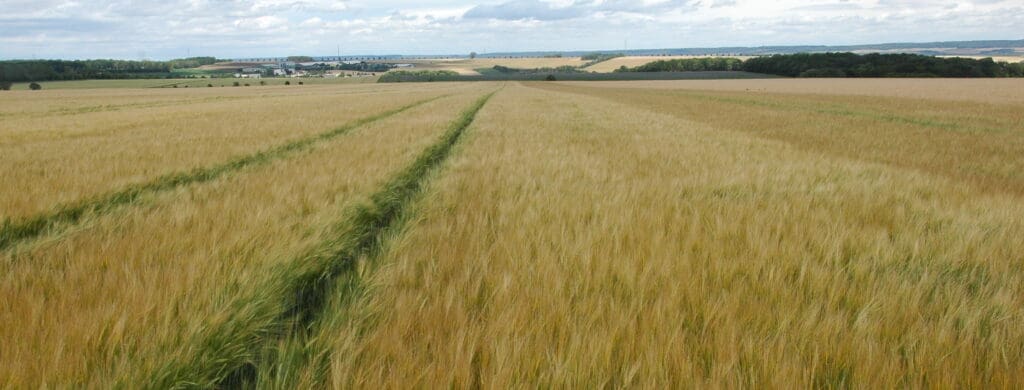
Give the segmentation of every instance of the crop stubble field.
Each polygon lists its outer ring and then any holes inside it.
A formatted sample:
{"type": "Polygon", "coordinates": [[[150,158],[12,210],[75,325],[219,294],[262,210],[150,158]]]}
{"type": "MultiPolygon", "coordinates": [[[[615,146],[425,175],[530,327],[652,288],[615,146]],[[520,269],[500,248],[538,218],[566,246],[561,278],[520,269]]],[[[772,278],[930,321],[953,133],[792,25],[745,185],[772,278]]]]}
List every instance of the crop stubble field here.
{"type": "Polygon", "coordinates": [[[411,60],[403,61],[415,65],[414,70],[442,70],[453,71],[462,75],[479,75],[478,69],[491,68],[497,65],[513,68],[523,69],[544,68],[554,68],[562,66],[582,66],[587,62],[579,57],[554,57],[550,58],[490,58],[456,59],[411,60]]]}
{"type": "Polygon", "coordinates": [[[0,95],[3,229],[37,218],[58,218],[30,235],[8,236],[0,265],[0,383],[9,388],[142,386],[379,387],[854,387],[1020,388],[1024,377],[1024,240],[1024,91],[1016,81],[870,80],[721,81],[352,85],[199,90],[104,90],[17,92],[0,95]],[[63,206],[95,203],[140,186],[145,189],[128,200],[88,208],[74,219],[53,217],[63,206]],[[152,185],[180,173],[189,179],[152,185]]]}

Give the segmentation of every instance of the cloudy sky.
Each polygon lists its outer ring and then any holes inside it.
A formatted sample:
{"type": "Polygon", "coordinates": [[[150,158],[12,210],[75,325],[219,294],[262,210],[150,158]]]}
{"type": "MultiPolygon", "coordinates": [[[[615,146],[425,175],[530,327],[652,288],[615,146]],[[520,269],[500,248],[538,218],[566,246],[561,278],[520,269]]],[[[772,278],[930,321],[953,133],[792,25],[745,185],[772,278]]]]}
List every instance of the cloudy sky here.
{"type": "Polygon", "coordinates": [[[333,55],[340,44],[342,54],[439,54],[476,52],[622,49],[815,44],[846,44],[890,42],[1024,38],[1024,0],[927,1],[923,0],[830,0],[826,1],[764,0],[355,0],[0,0],[0,59],[25,58],[83,58],[162,59],[201,55],[225,58],[298,55],[333,55]]]}

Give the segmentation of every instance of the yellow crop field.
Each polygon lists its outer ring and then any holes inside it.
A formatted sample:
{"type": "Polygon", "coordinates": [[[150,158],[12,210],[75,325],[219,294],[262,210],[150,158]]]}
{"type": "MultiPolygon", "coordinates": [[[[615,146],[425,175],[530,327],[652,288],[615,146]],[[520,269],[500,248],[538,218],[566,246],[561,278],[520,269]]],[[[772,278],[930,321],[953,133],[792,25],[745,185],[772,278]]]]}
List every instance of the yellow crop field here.
{"type": "Polygon", "coordinates": [[[914,101],[926,105],[933,101],[956,101],[980,103],[1000,106],[1024,104],[1024,94],[1019,93],[1024,86],[1024,80],[1015,78],[1001,79],[947,79],[939,80],[917,79],[881,78],[865,79],[800,79],[711,80],[659,81],[596,81],[577,85],[586,86],[597,86],[615,89],[672,90],[686,90],[755,93],[786,94],[815,95],[836,97],[851,96],[904,98],[896,101],[909,102],[914,101]]]}
{"type": "MultiPolygon", "coordinates": [[[[268,288],[271,268],[287,261],[309,246],[337,210],[366,198],[391,172],[411,162],[420,150],[437,140],[453,115],[480,95],[474,88],[411,108],[407,112],[353,129],[350,133],[325,141],[298,155],[210,182],[145,196],[143,207],[96,217],[83,228],[57,240],[45,240],[6,255],[0,293],[6,309],[0,315],[7,324],[0,330],[3,340],[18,340],[2,344],[0,378],[16,387],[43,383],[99,386],[117,381],[140,383],[166,359],[191,352],[204,329],[213,328],[235,300],[256,289],[268,288]],[[40,324],[63,324],[41,330],[40,324]]],[[[334,119],[345,120],[354,115],[339,111],[334,119]]]]}
{"type": "MultiPolygon", "coordinates": [[[[187,78],[165,79],[133,79],[50,81],[39,82],[43,90],[84,90],[107,89],[173,88],[211,88],[234,87],[235,82],[239,83],[238,87],[281,86],[287,82],[291,85],[299,85],[300,81],[304,85],[328,85],[374,83],[378,77],[310,77],[288,78],[240,79],[229,77],[220,77],[216,78],[187,78]]],[[[29,91],[29,83],[14,83],[12,90],[29,91]]]]}
{"type": "Polygon", "coordinates": [[[20,190],[0,192],[0,219],[22,218],[77,199],[92,197],[129,185],[198,166],[202,166],[330,130],[340,125],[338,118],[356,118],[382,112],[446,93],[454,85],[439,85],[405,93],[389,93],[387,89],[349,88],[340,93],[337,89],[307,88],[302,91],[284,87],[250,90],[203,91],[199,93],[174,93],[134,90],[120,94],[81,92],[45,91],[28,95],[26,101],[17,101],[21,96],[0,96],[0,100],[10,100],[10,107],[4,102],[3,123],[0,129],[0,186],[20,190]]]}
{"type": "Polygon", "coordinates": [[[0,93],[0,189],[0,336],[0,388],[180,388],[1024,388],[1024,98],[1024,86],[1015,80],[865,80],[777,79],[685,81],[349,84],[236,88],[108,89],[0,93]]]}

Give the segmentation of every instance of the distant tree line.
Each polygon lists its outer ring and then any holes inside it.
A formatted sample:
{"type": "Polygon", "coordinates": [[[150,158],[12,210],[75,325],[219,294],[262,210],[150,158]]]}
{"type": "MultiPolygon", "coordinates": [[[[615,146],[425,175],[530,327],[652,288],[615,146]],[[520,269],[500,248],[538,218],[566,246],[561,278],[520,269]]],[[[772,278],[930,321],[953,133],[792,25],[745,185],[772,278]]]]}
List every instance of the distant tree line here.
{"type": "Polygon", "coordinates": [[[378,82],[382,83],[409,82],[423,82],[446,81],[455,81],[460,75],[454,71],[442,70],[424,70],[422,71],[395,71],[386,73],[379,78],[378,82]]]}
{"type": "Polygon", "coordinates": [[[984,77],[1024,77],[1024,64],[1013,64],[994,61],[990,58],[981,59],[959,58],[944,58],[912,54],[874,54],[860,55],[852,53],[804,53],[800,54],[780,55],[752,58],[743,63],[742,70],[750,72],[796,77],[984,77]]]}
{"type": "Polygon", "coordinates": [[[394,64],[386,63],[377,63],[361,62],[359,63],[348,64],[344,63],[337,66],[337,69],[342,70],[369,72],[386,72],[396,67],[394,64]]]}
{"type": "Polygon", "coordinates": [[[377,81],[382,83],[397,82],[428,82],[451,81],[593,81],[632,80],[682,80],[715,79],[744,79],[775,78],[779,77],[745,72],[622,72],[609,73],[587,72],[565,73],[513,73],[483,72],[479,75],[462,75],[449,71],[392,71],[383,75],[377,81]]]}
{"type": "Polygon", "coordinates": [[[734,58],[715,57],[663,60],[653,62],[633,68],[622,67],[616,72],[670,72],[693,71],[742,71],[791,77],[1019,77],[1024,76],[1024,64],[1016,63],[995,62],[990,58],[981,59],[961,58],[945,58],[912,54],[872,54],[860,55],[852,53],[802,53],[757,57],[744,61],[734,58]]]}
{"type": "Polygon", "coordinates": [[[512,68],[500,65],[496,65],[491,68],[495,72],[505,74],[540,74],[563,73],[579,73],[584,72],[577,67],[567,65],[555,67],[529,68],[512,68]]]}
{"type": "Polygon", "coordinates": [[[167,61],[172,69],[180,69],[197,68],[201,66],[214,64],[221,61],[214,57],[188,57],[190,58],[176,59],[167,61]]]}
{"type": "Polygon", "coordinates": [[[743,61],[735,58],[719,57],[706,57],[704,58],[694,58],[663,60],[653,62],[632,68],[621,67],[615,72],[675,72],[698,71],[739,71],[744,70],[744,66],[743,61]]]}
{"type": "Polygon", "coordinates": [[[0,61],[0,81],[20,82],[35,81],[102,79],[163,78],[171,76],[171,70],[178,68],[193,68],[218,62],[214,57],[192,57],[194,58],[178,59],[167,61],[88,60],[77,60],[73,61],[59,60],[22,60],[0,61]]]}

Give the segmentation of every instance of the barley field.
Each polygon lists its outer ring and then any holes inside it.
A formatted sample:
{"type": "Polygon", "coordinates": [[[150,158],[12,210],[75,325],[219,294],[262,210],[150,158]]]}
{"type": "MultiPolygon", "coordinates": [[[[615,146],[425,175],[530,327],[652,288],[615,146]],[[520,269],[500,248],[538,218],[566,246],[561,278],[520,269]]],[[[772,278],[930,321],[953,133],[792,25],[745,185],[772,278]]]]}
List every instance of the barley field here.
{"type": "Polygon", "coordinates": [[[785,388],[1024,388],[1024,87],[1014,80],[787,80],[352,84],[194,89],[97,89],[0,92],[0,351],[0,388],[785,388]]]}

